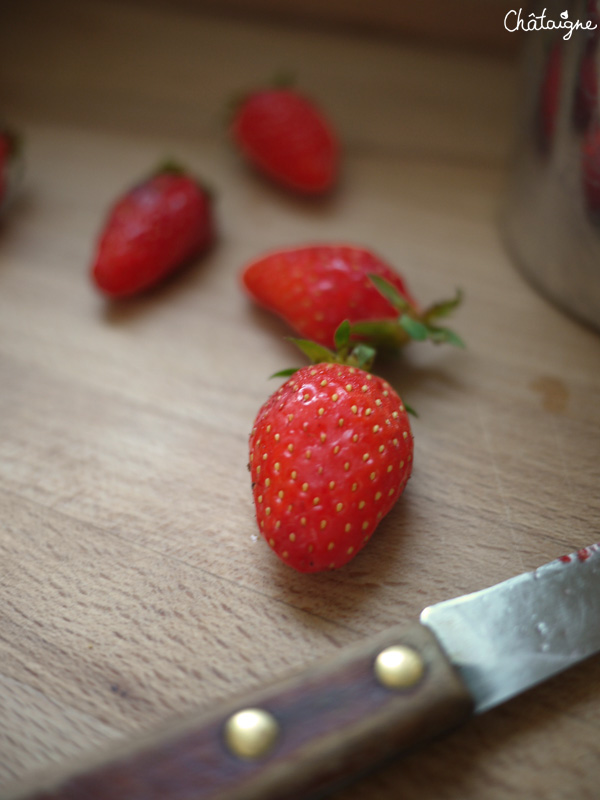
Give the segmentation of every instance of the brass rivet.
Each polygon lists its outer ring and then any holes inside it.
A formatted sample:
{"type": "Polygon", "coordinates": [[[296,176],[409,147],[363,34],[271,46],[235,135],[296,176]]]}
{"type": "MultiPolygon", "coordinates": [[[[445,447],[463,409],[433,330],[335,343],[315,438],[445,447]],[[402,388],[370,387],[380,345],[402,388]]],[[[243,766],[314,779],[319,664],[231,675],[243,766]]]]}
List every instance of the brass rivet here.
{"type": "Polygon", "coordinates": [[[389,688],[396,689],[403,689],[410,688],[417,684],[424,672],[424,663],[419,653],[407,646],[398,645],[389,647],[380,652],[375,661],[374,669],[376,676],[380,683],[389,688]]]}
{"type": "Polygon", "coordinates": [[[225,725],[225,738],[228,746],[232,753],[243,759],[251,760],[263,757],[272,749],[278,736],[279,730],[278,724],[274,717],[268,712],[258,708],[248,708],[236,713],[229,718],[225,725]]]}

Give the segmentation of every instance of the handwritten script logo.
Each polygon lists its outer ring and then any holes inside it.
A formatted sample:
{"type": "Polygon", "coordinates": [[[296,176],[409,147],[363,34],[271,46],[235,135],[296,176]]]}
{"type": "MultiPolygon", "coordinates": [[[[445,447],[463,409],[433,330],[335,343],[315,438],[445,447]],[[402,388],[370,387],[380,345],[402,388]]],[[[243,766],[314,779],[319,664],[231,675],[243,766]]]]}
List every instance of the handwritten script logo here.
{"type": "Polygon", "coordinates": [[[570,39],[573,31],[578,29],[590,31],[596,29],[597,25],[590,20],[583,22],[579,20],[572,21],[569,18],[567,10],[561,12],[559,20],[547,19],[547,9],[543,10],[541,14],[537,15],[533,12],[524,18],[522,9],[509,11],[504,18],[504,26],[507,31],[514,32],[518,30],[529,31],[552,30],[564,30],[565,32],[562,38],[566,40],[570,39]]]}

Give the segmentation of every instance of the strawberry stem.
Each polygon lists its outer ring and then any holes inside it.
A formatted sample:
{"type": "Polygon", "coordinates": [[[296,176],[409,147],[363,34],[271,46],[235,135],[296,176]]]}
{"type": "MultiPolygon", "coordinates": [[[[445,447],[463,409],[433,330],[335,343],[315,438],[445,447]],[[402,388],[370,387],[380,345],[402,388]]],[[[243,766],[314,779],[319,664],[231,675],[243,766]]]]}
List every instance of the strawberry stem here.
{"type": "Polygon", "coordinates": [[[186,171],[180,163],[173,159],[168,158],[159,163],[153,173],[153,176],[159,175],[165,173],[180,175],[186,174],[186,171]]]}
{"type": "Polygon", "coordinates": [[[296,75],[292,71],[282,69],[273,76],[270,83],[271,88],[278,89],[290,89],[295,87],[297,83],[296,75]]]}

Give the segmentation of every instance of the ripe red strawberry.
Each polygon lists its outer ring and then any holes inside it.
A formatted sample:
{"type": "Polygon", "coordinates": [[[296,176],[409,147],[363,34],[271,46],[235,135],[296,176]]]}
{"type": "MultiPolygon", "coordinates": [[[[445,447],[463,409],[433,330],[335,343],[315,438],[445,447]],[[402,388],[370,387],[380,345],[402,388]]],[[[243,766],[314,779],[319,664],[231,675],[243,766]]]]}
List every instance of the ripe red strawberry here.
{"type": "Polygon", "coordinates": [[[213,240],[214,229],[210,199],[206,192],[194,179],[177,167],[167,166],[125,193],[112,208],[99,239],[96,256],[92,268],[92,278],[99,290],[112,297],[122,297],[137,294],[156,284],[209,247],[213,240]]]}
{"type": "Polygon", "coordinates": [[[273,251],[251,262],[242,270],[242,284],[257,303],[280,316],[302,336],[328,347],[333,346],[335,331],[344,320],[349,320],[353,327],[354,337],[378,345],[400,346],[412,338],[461,343],[454,333],[431,324],[434,319],[449,313],[459,302],[461,297],[421,310],[411,294],[403,278],[379,257],[367,249],[348,245],[325,245],[321,244],[273,251]]]}
{"type": "Polygon", "coordinates": [[[255,91],[246,96],[237,107],[231,125],[231,134],[235,143],[252,164],[275,181],[301,193],[318,194],[325,192],[333,186],[337,178],[339,159],[339,145],[335,133],[321,111],[308,98],[289,88],[272,88],[255,91]]]}
{"type": "Polygon", "coordinates": [[[357,367],[336,363],[320,363],[299,369],[259,410],[250,438],[250,463],[257,520],[260,531],[273,550],[283,561],[301,572],[314,572],[341,567],[352,559],[368,541],[381,519],[391,510],[404,488],[412,470],[413,441],[406,410],[400,398],[387,382],[357,367]]]}

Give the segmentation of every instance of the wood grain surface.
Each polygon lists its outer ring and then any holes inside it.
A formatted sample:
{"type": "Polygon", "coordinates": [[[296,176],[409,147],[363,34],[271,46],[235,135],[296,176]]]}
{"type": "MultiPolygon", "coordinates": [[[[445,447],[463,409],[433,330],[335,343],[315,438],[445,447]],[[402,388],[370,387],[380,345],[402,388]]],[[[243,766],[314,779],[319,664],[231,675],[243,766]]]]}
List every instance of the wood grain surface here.
{"type": "MultiPolygon", "coordinates": [[[[0,28],[0,109],[26,135],[27,169],[23,192],[0,228],[0,793],[46,766],[161,725],[166,720],[270,681],[392,624],[412,622],[424,605],[494,583],[600,538],[600,339],[541,298],[518,273],[505,252],[497,224],[511,149],[517,70],[512,60],[353,37],[118,3],[33,0],[4,6],[0,28]],[[239,288],[238,274],[245,261],[274,246],[342,239],[372,247],[404,273],[414,293],[426,303],[462,287],[467,300],[454,319],[467,350],[415,345],[396,361],[380,364],[381,372],[420,414],[414,422],[415,467],[408,489],[365,550],[346,569],[315,576],[298,575],[277,561],[257,534],[247,468],[247,439],[255,414],[277,383],[267,379],[276,370],[301,362],[280,322],[253,308],[239,288]],[[179,158],[213,188],[220,239],[211,253],[157,291],[128,303],[110,305],[96,294],[87,277],[95,239],[110,201],[167,155],[179,158]],[[241,163],[223,132],[228,98],[283,69],[295,71],[300,85],[327,109],[344,142],[344,177],[334,197],[315,203],[294,199],[267,184],[241,163]]],[[[595,659],[337,794],[341,800],[425,799],[596,798],[600,779],[600,662],[595,659]]]]}
{"type": "Polygon", "coordinates": [[[127,0],[138,5],[161,7],[177,5],[179,8],[263,20],[330,29],[350,34],[367,33],[388,37],[408,37],[439,46],[458,46],[484,51],[513,52],[522,40],[506,30],[503,23],[506,13],[516,7],[508,0],[422,0],[410,3],[393,0],[329,0],[325,3],[315,0],[290,1],[283,3],[278,0],[127,0]]]}

